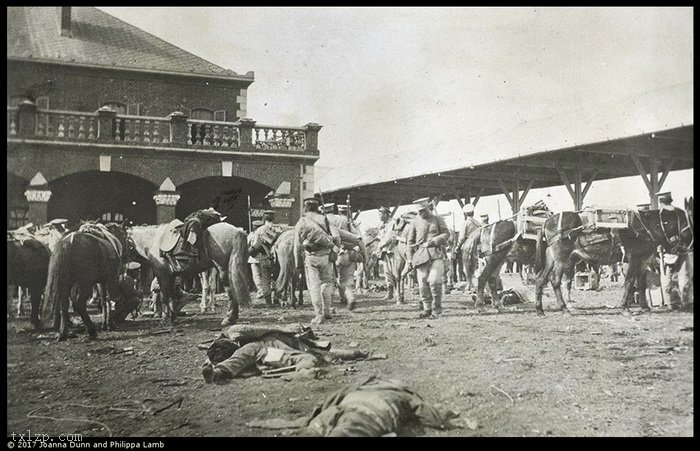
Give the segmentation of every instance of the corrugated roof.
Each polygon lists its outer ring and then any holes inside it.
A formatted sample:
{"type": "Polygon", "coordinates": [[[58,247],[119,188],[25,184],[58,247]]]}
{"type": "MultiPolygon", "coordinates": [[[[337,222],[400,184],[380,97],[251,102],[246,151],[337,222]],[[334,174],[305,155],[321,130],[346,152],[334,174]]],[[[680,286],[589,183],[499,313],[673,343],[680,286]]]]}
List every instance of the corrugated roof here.
{"type": "Polygon", "coordinates": [[[429,174],[435,174],[464,168],[475,167],[519,157],[660,131],[693,124],[693,82],[689,82],[630,97],[612,101],[589,108],[557,113],[548,117],[522,123],[510,129],[501,129],[472,135],[469,140],[451,144],[449,135],[442,138],[442,147],[390,154],[355,164],[334,168],[315,181],[315,188],[330,193],[338,190],[370,185],[429,174]]]}
{"type": "Polygon", "coordinates": [[[252,72],[242,75],[214,64],[93,7],[71,7],[71,36],[60,36],[60,7],[7,7],[7,59],[15,58],[30,59],[40,61],[59,61],[68,63],[158,71],[196,75],[203,75],[253,80],[252,72]]]}

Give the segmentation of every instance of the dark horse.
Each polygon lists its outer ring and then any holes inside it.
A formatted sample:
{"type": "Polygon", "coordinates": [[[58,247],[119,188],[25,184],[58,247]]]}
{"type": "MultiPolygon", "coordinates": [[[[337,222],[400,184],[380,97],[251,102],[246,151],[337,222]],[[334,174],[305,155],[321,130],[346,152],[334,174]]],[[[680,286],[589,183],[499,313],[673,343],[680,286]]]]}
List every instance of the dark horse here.
{"type": "Polygon", "coordinates": [[[275,241],[272,248],[274,259],[279,266],[279,272],[275,284],[275,296],[282,306],[290,305],[295,308],[298,302],[299,307],[303,304],[304,272],[296,269],[294,254],[294,229],[283,232],[275,241]],[[298,288],[298,297],[294,295],[298,288]]]}
{"type": "MultiPolygon", "coordinates": [[[[630,228],[620,231],[620,238],[629,262],[625,277],[625,288],[621,304],[624,313],[628,310],[628,306],[632,298],[636,287],[639,293],[639,303],[643,310],[649,310],[646,298],[646,266],[654,254],[657,246],[661,246],[664,252],[678,255],[679,257],[675,265],[675,271],[682,270],[684,266],[690,276],[689,281],[692,285],[692,254],[694,249],[693,212],[693,197],[685,200],[685,210],[677,208],[673,211],[655,210],[630,211],[630,228]],[[666,215],[670,216],[666,226],[662,225],[662,218],[666,215]]],[[[692,297],[692,286],[687,294],[692,297]]],[[[680,287],[682,292],[684,287],[680,287]]]]}
{"type": "Polygon", "coordinates": [[[471,281],[477,269],[479,253],[485,257],[485,264],[478,278],[477,293],[475,303],[476,308],[481,310],[484,303],[483,299],[485,286],[488,283],[493,299],[492,304],[500,313],[501,307],[498,291],[499,273],[504,263],[509,260],[525,264],[534,264],[537,268],[541,265],[538,258],[542,244],[542,233],[539,225],[545,218],[551,214],[544,203],[539,202],[525,209],[525,215],[519,215],[512,219],[503,220],[487,225],[476,230],[469,236],[463,250],[463,259],[467,280],[471,281]],[[528,218],[529,222],[522,219],[528,218]]]}
{"type": "MultiPolygon", "coordinates": [[[[87,223],[78,230],[65,235],[58,243],[49,261],[44,305],[42,309],[41,321],[45,323],[53,318],[53,327],[59,327],[59,341],[68,338],[69,312],[69,300],[73,287],[77,287],[77,296],[73,296],[73,308],[80,316],[91,339],[97,338],[96,327],[87,313],[86,303],[92,292],[92,287],[97,283],[105,287],[110,298],[115,301],[122,297],[119,285],[119,277],[122,268],[126,237],[126,232],[122,225],[110,223],[104,225],[87,223]],[[86,226],[95,228],[110,240],[117,239],[113,246],[110,241],[100,239],[95,234],[85,231],[86,226]],[[106,229],[112,237],[103,233],[106,229]]],[[[102,328],[108,330],[114,330],[114,324],[110,317],[111,307],[109,300],[103,296],[102,307],[103,311],[102,328]]]]}
{"type": "Polygon", "coordinates": [[[49,248],[36,239],[31,238],[20,240],[8,237],[7,242],[7,283],[28,288],[30,293],[31,305],[30,322],[36,329],[40,329],[39,311],[41,304],[41,297],[46,284],[49,265],[50,253],[49,248]]]}

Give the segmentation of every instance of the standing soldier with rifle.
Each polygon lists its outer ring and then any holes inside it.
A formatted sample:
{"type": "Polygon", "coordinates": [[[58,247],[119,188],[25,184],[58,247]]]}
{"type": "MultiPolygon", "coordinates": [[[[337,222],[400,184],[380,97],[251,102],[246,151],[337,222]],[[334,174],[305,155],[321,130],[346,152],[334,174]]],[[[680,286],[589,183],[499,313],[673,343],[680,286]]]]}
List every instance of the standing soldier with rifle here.
{"type": "Polygon", "coordinates": [[[433,214],[429,198],[422,198],[413,202],[418,208],[419,215],[410,223],[407,239],[407,252],[408,272],[415,268],[418,276],[419,287],[423,310],[419,318],[425,318],[436,319],[442,312],[444,246],[449,238],[449,230],[443,218],[438,215],[433,214]]]}
{"type": "MultiPolygon", "coordinates": [[[[378,248],[376,252],[377,256],[384,264],[384,272],[387,289],[387,293],[382,300],[389,300],[393,299],[394,284],[394,278],[391,270],[392,266],[392,255],[394,251],[393,248],[387,247],[382,248],[378,248]]],[[[378,234],[374,239],[380,243],[382,243],[384,236],[393,225],[391,221],[391,212],[387,207],[382,206],[378,209],[381,223],[378,234]]]]}
{"type": "Polygon", "coordinates": [[[340,231],[342,244],[336,262],[340,300],[341,304],[347,304],[348,310],[353,310],[355,302],[354,294],[352,290],[354,282],[353,277],[357,264],[361,259],[364,254],[364,244],[361,238],[361,233],[353,223],[349,215],[349,209],[348,205],[337,205],[338,214],[328,214],[327,217],[331,224],[340,231]],[[352,234],[355,238],[347,234],[352,234]]]}
{"type": "Polygon", "coordinates": [[[315,198],[306,198],[304,202],[304,213],[295,226],[294,252],[296,268],[300,271],[304,268],[308,288],[314,310],[315,316],[311,323],[315,325],[322,323],[326,320],[332,318],[331,309],[331,304],[333,289],[333,270],[331,262],[335,261],[334,248],[341,243],[337,229],[331,227],[327,218],[318,213],[319,209],[319,201],[315,198]]]}

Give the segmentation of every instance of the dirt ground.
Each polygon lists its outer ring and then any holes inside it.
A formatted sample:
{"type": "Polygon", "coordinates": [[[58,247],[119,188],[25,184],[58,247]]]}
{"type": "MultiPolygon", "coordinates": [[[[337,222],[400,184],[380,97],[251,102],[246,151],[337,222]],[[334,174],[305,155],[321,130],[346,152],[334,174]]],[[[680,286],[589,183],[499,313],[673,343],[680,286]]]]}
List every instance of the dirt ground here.
{"type": "MultiPolygon", "coordinates": [[[[82,337],[59,343],[54,334],[29,331],[27,317],[8,319],[7,344],[7,431],[94,436],[263,436],[300,435],[300,430],[272,430],[247,427],[249,421],[274,418],[293,419],[307,414],[333,390],[375,374],[407,382],[429,402],[460,414],[454,421],[461,427],[445,431],[425,429],[426,436],[693,436],[693,314],[662,310],[626,317],[604,306],[618,301],[622,286],[602,280],[599,292],[574,291],[573,315],[558,313],[551,290],[544,292],[545,317],[536,317],[533,302],[512,306],[507,313],[478,313],[462,291],[446,296],[444,316],[436,320],[418,320],[417,296],[411,295],[404,305],[381,301],[381,291],[359,296],[359,307],[351,313],[338,305],[335,319],[314,329],[317,335],[344,349],[357,342],[359,349],[387,354],[388,359],[348,362],[327,367],[321,378],[238,379],[224,385],[204,384],[200,368],[206,356],[196,345],[216,337],[225,307],[224,297],[217,301],[217,314],[198,315],[198,304],[185,306],[188,316],[180,318],[175,335],[163,333],[159,321],[148,317],[130,321],[117,332],[102,332],[94,342],[82,337]]],[[[306,324],[313,318],[308,296],[299,310],[253,306],[241,310],[240,323],[273,325],[306,324]]],[[[520,284],[512,277],[503,279],[506,287],[520,284]]]]}

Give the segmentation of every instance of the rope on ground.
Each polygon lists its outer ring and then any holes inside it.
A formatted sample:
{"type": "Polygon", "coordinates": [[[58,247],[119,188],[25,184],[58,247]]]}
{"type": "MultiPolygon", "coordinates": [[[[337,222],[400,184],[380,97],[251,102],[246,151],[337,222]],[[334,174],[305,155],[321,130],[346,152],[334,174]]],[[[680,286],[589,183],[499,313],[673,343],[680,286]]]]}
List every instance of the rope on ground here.
{"type": "Polygon", "coordinates": [[[501,389],[492,384],[490,387],[493,388],[507,396],[509,400],[510,400],[513,405],[514,403],[514,401],[510,395],[501,389]]]}

